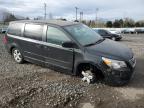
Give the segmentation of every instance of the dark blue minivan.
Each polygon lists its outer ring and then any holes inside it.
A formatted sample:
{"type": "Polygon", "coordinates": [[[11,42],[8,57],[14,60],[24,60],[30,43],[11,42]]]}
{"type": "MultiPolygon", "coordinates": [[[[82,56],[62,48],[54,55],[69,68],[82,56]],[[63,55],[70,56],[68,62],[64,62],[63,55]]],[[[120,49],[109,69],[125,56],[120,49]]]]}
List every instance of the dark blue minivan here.
{"type": "Polygon", "coordinates": [[[23,20],[21,21],[16,21],[10,22],[7,32],[3,39],[4,44],[8,51],[13,57],[17,63],[23,63],[24,61],[28,61],[33,63],[40,64],[44,65],[55,70],[61,71],[75,75],[81,76],[83,81],[90,83],[94,83],[100,75],[106,83],[113,86],[118,86],[126,84],[130,80],[134,70],[136,63],[132,50],[121,44],[112,40],[103,38],[90,28],[80,23],[66,21],[54,20],[45,21],[43,20],[23,20]]]}

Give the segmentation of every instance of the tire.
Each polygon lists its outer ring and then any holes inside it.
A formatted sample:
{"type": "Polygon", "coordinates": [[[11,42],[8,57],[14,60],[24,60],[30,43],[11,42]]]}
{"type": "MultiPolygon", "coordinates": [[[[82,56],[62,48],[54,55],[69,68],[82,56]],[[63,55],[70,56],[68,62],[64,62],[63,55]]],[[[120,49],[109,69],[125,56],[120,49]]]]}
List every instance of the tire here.
{"type": "Polygon", "coordinates": [[[24,59],[22,55],[22,54],[18,48],[13,48],[12,51],[12,55],[14,59],[15,62],[19,64],[20,64],[24,63],[24,59]]]}

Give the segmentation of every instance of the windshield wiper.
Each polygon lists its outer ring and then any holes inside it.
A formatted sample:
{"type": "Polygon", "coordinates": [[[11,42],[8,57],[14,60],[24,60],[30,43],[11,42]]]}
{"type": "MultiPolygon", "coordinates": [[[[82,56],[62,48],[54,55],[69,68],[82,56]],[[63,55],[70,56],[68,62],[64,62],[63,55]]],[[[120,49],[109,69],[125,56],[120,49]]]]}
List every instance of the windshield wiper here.
{"type": "Polygon", "coordinates": [[[86,47],[94,45],[100,43],[106,39],[103,38],[101,39],[100,39],[97,41],[89,44],[83,45],[86,47]]]}
{"type": "Polygon", "coordinates": [[[102,38],[100,39],[95,43],[100,43],[106,39],[104,38],[102,38]]]}

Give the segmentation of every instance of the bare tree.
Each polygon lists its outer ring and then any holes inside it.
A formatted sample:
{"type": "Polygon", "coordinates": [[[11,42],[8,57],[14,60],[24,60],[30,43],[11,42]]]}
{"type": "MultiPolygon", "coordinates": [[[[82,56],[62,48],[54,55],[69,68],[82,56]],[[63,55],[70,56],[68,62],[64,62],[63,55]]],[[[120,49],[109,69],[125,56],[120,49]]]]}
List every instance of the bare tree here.
{"type": "Polygon", "coordinates": [[[3,17],[3,21],[4,23],[17,20],[16,16],[8,12],[5,12],[3,17]]]}

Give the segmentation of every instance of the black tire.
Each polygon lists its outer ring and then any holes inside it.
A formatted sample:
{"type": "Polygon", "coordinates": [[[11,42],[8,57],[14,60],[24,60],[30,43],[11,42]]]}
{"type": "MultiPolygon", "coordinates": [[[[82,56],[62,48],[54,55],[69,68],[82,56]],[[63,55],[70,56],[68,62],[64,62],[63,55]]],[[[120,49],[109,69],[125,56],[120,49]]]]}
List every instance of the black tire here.
{"type": "Polygon", "coordinates": [[[19,64],[20,64],[24,63],[24,59],[22,54],[20,50],[17,48],[13,48],[12,51],[12,57],[13,57],[15,62],[19,64]]]}

